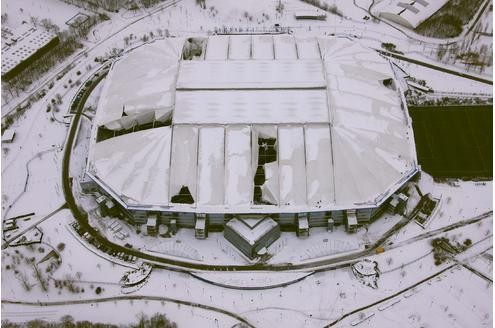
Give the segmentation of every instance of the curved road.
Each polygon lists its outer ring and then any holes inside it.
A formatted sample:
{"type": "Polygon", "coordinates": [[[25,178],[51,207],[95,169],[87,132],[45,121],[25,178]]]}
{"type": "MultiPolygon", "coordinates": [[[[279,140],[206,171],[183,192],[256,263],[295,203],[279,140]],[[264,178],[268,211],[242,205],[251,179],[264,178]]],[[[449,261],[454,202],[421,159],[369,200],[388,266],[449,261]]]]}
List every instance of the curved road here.
{"type": "Polygon", "coordinates": [[[1,303],[6,304],[15,304],[31,306],[54,306],[75,305],[79,304],[102,303],[112,301],[134,300],[145,301],[162,301],[199,308],[220,313],[233,318],[253,328],[256,327],[244,318],[234,313],[221,308],[216,307],[199,303],[186,301],[167,297],[151,296],[128,295],[126,296],[120,296],[101,298],[78,300],[59,301],[43,302],[30,302],[7,300],[2,300],[1,303]]]}

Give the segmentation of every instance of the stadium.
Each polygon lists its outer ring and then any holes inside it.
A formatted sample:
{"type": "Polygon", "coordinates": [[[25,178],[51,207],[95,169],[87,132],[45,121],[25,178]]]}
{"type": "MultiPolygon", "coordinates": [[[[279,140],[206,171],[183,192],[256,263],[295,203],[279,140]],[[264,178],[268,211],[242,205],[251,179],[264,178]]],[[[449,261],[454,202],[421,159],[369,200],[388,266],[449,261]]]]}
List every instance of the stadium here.
{"type": "Polygon", "coordinates": [[[152,219],[159,224],[196,228],[198,238],[204,238],[208,230],[220,231],[238,221],[264,231],[276,228],[301,232],[312,227],[346,224],[349,229],[369,221],[383,212],[389,201],[418,171],[412,124],[403,95],[390,62],[376,52],[346,37],[299,37],[286,34],[254,35],[217,35],[208,37],[168,38],[143,45],[125,54],[113,64],[104,83],[95,117],[87,163],[86,174],[133,223],[142,224],[152,219]],[[263,227],[254,221],[266,218],[272,220],[263,227]]]}

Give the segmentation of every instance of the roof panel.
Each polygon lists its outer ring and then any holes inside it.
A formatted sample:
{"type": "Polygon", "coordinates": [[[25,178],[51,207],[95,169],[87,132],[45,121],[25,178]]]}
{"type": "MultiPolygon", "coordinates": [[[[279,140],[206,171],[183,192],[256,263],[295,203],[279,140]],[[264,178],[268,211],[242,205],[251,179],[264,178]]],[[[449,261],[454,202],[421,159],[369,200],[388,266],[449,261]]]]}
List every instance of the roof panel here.
{"type": "Polygon", "coordinates": [[[313,37],[296,37],[296,42],[298,58],[301,59],[316,59],[321,60],[321,57],[317,39],[313,37]]]}
{"type": "Polygon", "coordinates": [[[308,205],[318,207],[324,206],[326,204],[333,204],[335,200],[333,171],[332,152],[330,136],[330,126],[327,124],[315,124],[305,126],[305,139],[306,163],[308,205]]]}
{"type": "Polygon", "coordinates": [[[170,189],[170,198],[178,194],[182,187],[187,187],[195,202],[196,202],[197,187],[197,180],[198,146],[198,128],[194,126],[175,125],[173,129],[172,148],[172,156],[170,176],[171,176],[170,189]]]}
{"type": "Polygon", "coordinates": [[[201,127],[199,130],[198,173],[198,192],[197,201],[199,205],[224,205],[224,128],[220,127],[201,127]]]}
{"type": "Polygon", "coordinates": [[[293,60],[297,59],[297,52],[294,37],[289,35],[281,34],[273,36],[274,44],[274,49],[275,59],[279,60],[284,59],[289,59],[293,60]]]}
{"type": "Polygon", "coordinates": [[[219,35],[215,36],[209,36],[206,49],[205,60],[227,60],[228,56],[229,46],[229,36],[223,35],[219,35]]]}
{"type": "Polygon", "coordinates": [[[171,127],[166,127],[141,131],[112,138],[95,144],[92,162],[92,173],[101,179],[129,205],[159,205],[164,206],[168,205],[168,187],[171,137],[171,127]]]}
{"type": "Polygon", "coordinates": [[[238,61],[185,61],[181,62],[177,84],[177,89],[183,90],[206,89],[233,89],[288,88],[324,88],[326,84],[323,70],[323,66],[320,60],[279,60],[275,61],[271,60],[240,60],[238,61]]]}
{"type": "Polygon", "coordinates": [[[280,186],[280,206],[299,206],[307,204],[306,195],[306,174],[305,161],[304,132],[302,126],[280,126],[278,130],[279,170],[280,176],[279,180],[280,186]]]}
{"type": "Polygon", "coordinates": [[[173,96],[178,67],[179,53],[178,48],[179,40],[172,41],[156,41],[136,49],[114,64],[108,76],[99,101],[95,122],[99,126],[122,119],[124,110],[127,115],[141,114],[145,112],[152,112],[156,110],[171,109],[173,105],[173,96]]]}
{"type": "Polygon", "coordinates": [[[231,126],[226,128],[225,153],[225,164],[226,184],[225,203],[228,205],[248,205],[252,203],[253,199],[253,191],[254,185],[253,174],[251,164],[251,132],[249,126],[231,126]]]}
{"type": "Polygon", "coordinates": [[[252,58],[255,59],[274,60],[274,50],[273,37],[270,35],[253,35],[252,40],[252,58]]]}
{"type": "Polygon", "coordinates": [[[222,124],[237,123],[294,123],[317,122],[329,122],[326,90],[248,90],[216,91],[177,91],[176,96],[176,105],[173,119],[175,124],[186,123],[218,123],[222,124]]]}
{"type": "Polygon", "coordinates": [[[229,60],[245,60],[251,58],[251,35],[230,35],[229,52],[229,60]]]}

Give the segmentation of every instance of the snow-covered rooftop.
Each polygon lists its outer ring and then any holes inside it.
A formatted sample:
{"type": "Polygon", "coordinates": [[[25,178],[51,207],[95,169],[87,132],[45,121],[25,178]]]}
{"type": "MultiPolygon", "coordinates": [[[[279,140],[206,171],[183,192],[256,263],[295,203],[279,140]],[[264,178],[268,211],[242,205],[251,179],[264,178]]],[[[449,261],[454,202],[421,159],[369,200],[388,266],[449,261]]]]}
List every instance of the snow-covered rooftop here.
{"type": "Polygon", "coordinates": [[[273,229],[277,224],[274,220],[268,217],[266,217],[261,220],[257,219],[248,219],[233,218],[227,222],[227,226],[231,228],[234,231],[247,242],[251,245],[253,245],[261,238],[273,229]]]}
{"type": "Polygon", "coordinates": [[[383,0],[372,7],[372,11],[382,17],[390,20],[407,27],[411,28],[415,28],[431,16],[447,3],[449,0],[417,0],[413,1],[393,0],[383,0]]]}
{"type": "Polygon", "coordinates": [[[93,136],[96,140],[98,126],[116,130],[139,124],[160,121],[156,111],[172,119],[169,126],[129,133],[92,143],[88,171],[109,193],[119,198],[122,204],[131,208],[207,213],[263,213],[300,212],[372,207],[377,205],[396,190],[418,170],[411,121],[396,84],[392,82],[395,77],[388,61],[375,52],[345,38],[294,37],[287,35],[211,36],[207,41],[204,59],[180,60],[181,41],[177,39],[158,41],[135,50],[115,64],[107,79],[99,105],[93,136]],[[184,192],[186,186],[193,203],[183,203],[171,198],[184,192]],[[276,153],[266,162],[259,156],[271,146],[276,153]],[[264,182],[255,184],[255,176],[260,170],[258,166],[262,167],[264,182]],[[260,188],[263,204],[255,200],[256,188],[260,188]]]}
{"type": "Polygon", "coordinates": [[[1,72],[2,76],[9,72],[16,67],[22,62],[27,60],[38,51],[49,44],[53,40],[58,37],[57,35],[37,28],[26,23],[23,23],[20,27],[15,30],[11,30],[7,28],[2,28],[2,36],[3,36],[5,32],[6,37],[2,37],[1,66],[1,72]]]}

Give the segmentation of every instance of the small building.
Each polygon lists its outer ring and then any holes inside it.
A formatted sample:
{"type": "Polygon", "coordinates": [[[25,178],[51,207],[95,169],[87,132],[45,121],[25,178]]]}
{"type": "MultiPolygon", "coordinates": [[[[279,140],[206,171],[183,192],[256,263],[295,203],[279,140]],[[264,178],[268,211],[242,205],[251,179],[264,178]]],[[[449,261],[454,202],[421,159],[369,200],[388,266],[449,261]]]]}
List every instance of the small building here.
{"type": "Polygon", "coordinates": [[[26,68],[36,59],[40,57],[59,43],[59,39],[56,34],[39,29],[24,22],[17,30],[11,30],[6,27],[2,27],[2,39],[1,62],[1,73],[2,79],[10,79],[26,68]]]}
{"type": "Polygon", "coordinates": [[[156,235],[158,230],[157,228],[158,224],[158,219],[156,214],[152,214],[154,215],[149,215],[147,220],[146,227],[148,236],[149,235],[156,235]]]}
{"type": "Polygon", "coordinates": [[[108,198],[104,195],[100,195],[102,196],[98,196],[96,199],[96,203],[100,206],[104,204],[107,199],[108,198]]]}
{"type": "Polygon", "coordinates": [[[449,0],[418,0],[414,1],[392,0],[387,0],[379,2],[371,8],[372,13],[375,15],[388,20],[394,23],[399,24],[408,28],[413,29],[417,27],[423,22],[433,15],[445,5],[449,0]]]}
{"type": "Polygon", "coordinates": [[[13,129],[7,129],[2,135],[1,142],[4,143],[11,143],[14,141],[15,135],[15,130],[13,129]]]}
{"type": "Polygon", "coordinates": [[[170,220],[170,227],[169,227],[171,235],[172,234],[176,234],[178,230],[177,223],[177,219],[173,218],[171,219],[170,220]]]}
{"type": "Polygon", "coordinates": [[[308,217],[306,213],[300,213],[297,220],[297,235],[300,237],[308,237],[309,235],[309,226],[308,217]]]}
{"type": "Polygon", "coordinates": [[[399,214],[403,215],[405,211],[408,199],[408,198],[409,197],[402,193],[398,193],[400,194],[396,194],[392,195],[391,199],[388,205],[388,211],[392,214],[399,214]]]}
{"type": "Polygon", "coordinates": [[[333,232],[334,228],[334,224],[335,224],[334,220],[331,218],[329,218],[328,221],[327,227],[327,231],[329,231],[333,232]]]}
{"type": "Polygon", "coordinates": [[[236,217],[227,222],[225,227],[224,234],[225,238],[241,251],[245,255],[249,258],[253,259],[261,255],[260,251],[266,253],[266,248],[272,244],[276,240],[280,237],[280,229],[278,224],[272,219],[268,217],[262,218],[238,218],[236,217]]]}
{"type": "Polygon", "coordinates": [[[85,173],[82,178],[79,182],[81,189],[83,193],[89,193],[94,192],[98,190],[98,186],[96,182],[88,176],[85,173]]]}
{"type": "Polygon", "coordinates": [[[297,20],[326,20],[327,15],[324,11],[317,9],[315,10],[302,10],[296,11],[294,15],[297,20]]]}
{"type": "Polygon", "coordinates": [[[206,239],[207,237],[207,229],[206,214],[197,214],[196,216],[195,229],[195,237],[198,239],[206,239]]]}
{"type": "Polygon", "coordinates": [[[356,231],[357,227],[358,227],[358,223],[356,214],[356,210],[348,210],[347,213],[347,226],[346,224],[347,231],[351,233],[356,231]]]}

